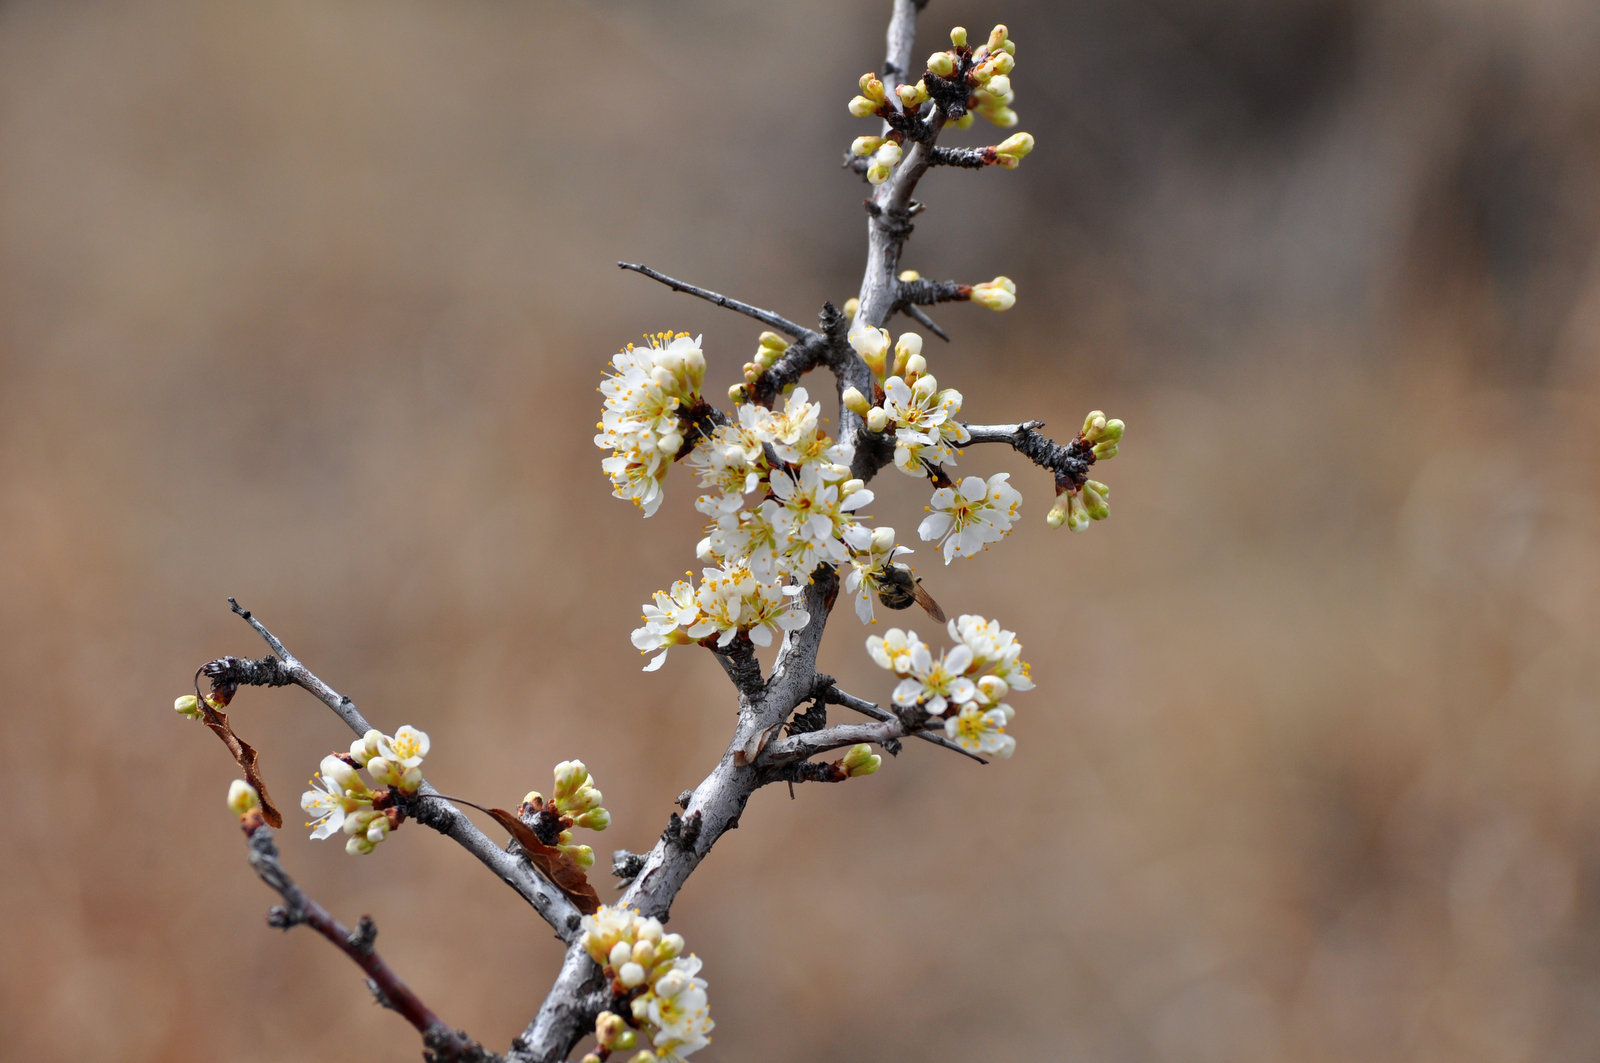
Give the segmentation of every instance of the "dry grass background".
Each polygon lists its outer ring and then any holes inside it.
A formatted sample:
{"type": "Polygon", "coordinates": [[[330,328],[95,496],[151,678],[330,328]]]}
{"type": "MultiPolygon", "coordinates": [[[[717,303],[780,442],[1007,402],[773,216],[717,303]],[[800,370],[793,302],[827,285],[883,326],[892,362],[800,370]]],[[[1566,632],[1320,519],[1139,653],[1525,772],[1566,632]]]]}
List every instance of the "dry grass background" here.
{"type": "MultiPolygon", "coordinates": [[[[1041,146],[1016,174],[935,174],[906,265],[971,281],[1009,272],[1023,301],[1004,318],[961,307],[939,314],[956,339],[930,358],[979,421],[1041,416],[1064,432],[1092,405],[1128,420],[1111,521],[1076,539],[1044,529],[1048,484],[1009,454],[971,452],[972,468],[1012,470],[1029,500],[1008,548],[923,575],[949,609],[997,614],[1025,639],[1041,688],[1017,699],[1017,758],[984,769],[917,747],[860,784],[762,793],[682,896],[672,922],[705,958],[719,1030],[707,1059],[1592,1060],[1600,1053],[1600,425],[1600,9],[1588,0],[1011,0],[998,6],[934,1],[919,53],[951,25],[1008,21],[1020,42],[1019,111],[1041,146]]],[[[203,659],[262,648],[222,600],[234,593],[375,720],[431,732],[430,775],[444,790],[506,805],[572,755],[591,764],[617,820],[605,843],[643,848],[727,741],[732,701],[715,664],[682,650],[647,677],[626,636],[646,595],[691,564],[696,527],[682,481],[648,524],[609,495],[589,439],[608,353],[646,329],[703,330],[714,377],[731,379],[757,330],[610,265],[638,259],[802,319],[855,290],[863,245],[859,186],[838,168],[852,78],[879,61],[885,3],[9,3],[0,4],[0,773],[1,1056],[9,1059],[248,1060],[415,1057],[412,1032],[371,1004],[351,968],[308,934],[274,934],[221,800],[232,771],[216,741],[167,709],[203,659]]],[[[367,861],[285,835],[288,865],[333,910],[376,917],[382,949],[445,1018],[503,1047],[540,1001],[559,952],[545,925],[446,841],[409,829],[367,861]]],[[[308,696],[244,692],[234,717],[287,803],[323,753],[349,739],[308,696]]],[[[864,696],[888,694],[844,615],[821,663],[864,696]]],[[[909,528],[923,493],[889,473],[877,513],[909,528]]]]}

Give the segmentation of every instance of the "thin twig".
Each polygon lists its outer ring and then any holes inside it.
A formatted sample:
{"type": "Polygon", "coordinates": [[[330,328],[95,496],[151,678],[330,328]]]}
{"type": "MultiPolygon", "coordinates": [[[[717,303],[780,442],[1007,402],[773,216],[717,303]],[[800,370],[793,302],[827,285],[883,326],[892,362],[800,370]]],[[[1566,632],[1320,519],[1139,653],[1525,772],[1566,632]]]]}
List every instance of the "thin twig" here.
{"type": "MultiPolygon", "coordinates": [[[[879,721],[896,719],[893,713],[880,707],[873,703],[847,693],[830,684],[820,692],[825,702],[848,708],[879,721]]],[[[982,764],[988,764],[987,760],[954,742],[942,735],[929,731],[918,730],[909,732],[910,736],[926,741],[958,753],[982,764]]]]}
{"type": "Polygon", "coordinates": [[[963,425],[969,435],[968,444],[987,443],[1002,443],[1010,446],[1037,465],[1055,473],[1057,491],[1072,487],[1081,487],[1088,478],[1089,469],[1096,461],[1092,446],[1079,434],[1066,444],[1057,443],[1036,431],[1045,422],[1034,420],[1012,425],[963,425]]]}
{"type": "Polygon", "coordinates": [[[641,273],[677,291],[693,295],[721,307],[746,315],[783,332],[798,341],[815,335],[811,330],[806,329],[774,312],[762,309],[727,297],[707,289],[678,280],[645,265],[619,261],[617,265],[621,268],[641,273]]]}
{"type": "MultiPolygon", "coordinates": [[[[444,801],[420,802],[415,820],[451,838],[486,865],[544,918],[565,942],[575,938],[582,916],[563,893],[535,870],[528,862],[512,855],[487,836],[461,810],[444,801]]],[[[351,699],[338,693],[301,663],[264,624],[230,597],[229,602],[234,612],[249,623],[279,657],[295,685],[306,689],[332,710],[359,736],[372,729],[351,699]]],[[[426,780],[418,791],[422,796],[439,795],[426,780]]]]}
{"type": "Polygon", "coordinates": [[[402,1015],[423,1037],[427,1052],[425,1058],[462,1063],[488,1063],[501,1059],[462,1032],[453,1029],[426,1006],[372,947],[378,930],[370,918],[363,916],[354,933],[298,887],[282,866],[272,830],[259,820],[247,817],[245,827],[248,838],[250,864],[261,879],[284,899],[284,906],[271,908],[268,915],[268,924],[284,930],[301,924],[310,927],[356,963],[367,976],[369,987],[381,1005],[402,1015]]]}

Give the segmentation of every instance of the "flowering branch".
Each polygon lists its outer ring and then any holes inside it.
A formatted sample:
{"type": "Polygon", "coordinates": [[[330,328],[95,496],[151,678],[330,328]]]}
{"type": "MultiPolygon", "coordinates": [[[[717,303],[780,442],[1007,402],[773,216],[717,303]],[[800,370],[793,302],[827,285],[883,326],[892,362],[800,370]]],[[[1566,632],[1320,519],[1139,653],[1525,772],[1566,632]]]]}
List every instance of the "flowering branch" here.
{"type": "Polygon", "coordinates": [[[371,919],[363,915],[355,931],[349,930],[316,901],[304,893],[283,868],[271,829],[264,824],[257,809],[245,808],[241,824],[248,838],[250,864],[261,879],[281,896],[286,904],[269,909],[268,924],[282,930],[301,925],[309,926],[346,955],[366,973],[369,987],[380,1004],[402,1016],[424,1037],[424,1060],[461,1063],[498,1063],[501,1057],[487,1050],[463,1032],[453,1029],[429,1009],[386,963],[373,947],[378,930],[371,919]]]}
{"type": "MultiPolygon", "coordinates": [[[[821,691],[820,695],[826,703],[838,705],[855,711],[879,721],[898,719],[895,715],[871,702],[847,693],[834,686],[830,681],[821,691]]],[[[983,758],[942,735],[926,730],[910,730],[909,735],[953,751],[983,764],[989,763],[983,758]]]]}
{"type": "MultiPolygon", "coordinates": [[[[455,841],[481,861],[539,913],[565,942],[574,939],[582,916],[562,892],[541,876],[526,862],[510,854],[485,835],[460,810],[443,800],[421,800],[407,803],[410,817],[455,841]]],[[[279,658],[276,668],[267,668],[257,661],[253,672],[237,671],[240,685],[253,685],[250,676],[273,679],[265,685],[284,685],[276,680],[286,675],[293,684],[311,693],[331,709],[359,736],[373,730],[351,699],[338,693],[298,660],[265,625],[230,597],[231,609],[254,628],[279,658]]],[[[423,797],[438,794],[429,783],[423,782],[417,794],[423,797]]]]}

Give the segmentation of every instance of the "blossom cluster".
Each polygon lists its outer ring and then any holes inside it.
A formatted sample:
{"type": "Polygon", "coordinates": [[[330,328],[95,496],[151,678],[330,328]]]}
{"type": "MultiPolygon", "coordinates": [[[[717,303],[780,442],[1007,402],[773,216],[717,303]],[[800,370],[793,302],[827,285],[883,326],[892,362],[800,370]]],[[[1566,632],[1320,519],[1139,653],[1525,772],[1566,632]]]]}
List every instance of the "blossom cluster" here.
{"type": "Polygon", "coordinates": [[[342,831],[349,836],[345,848],[352,854],[370,854],[401,821],[402,816],[390,793],[414,794],[422,783],[421,764],[431,745],[427,734],[405,724],[392,737],[371,729],[353,743],[348,754],[331,754],[324,757],[308,791],[302,795],[301,806],[310,818],[311,838],[319,841],[342,831]],[[359,774],[363,767],[372,781],[371,787],[359,774]]]}
{"type": "Polygon", "coordinates": [[[612,359],[614,372],[608,375],[599,389],[604,396],[604,411],[594,443],[613,452],[601,465],[612,481],[615,496],[632,500],[650,516],[661,503],[661,482],[670,464],[684,444],[689,420],[699,403],[705,363],[698,336],[691,339],[687,333],[661,333],[646,337],[647,345],[639,348],[630,343],[612,359]]]}
{"type": "Polygon", "coordinates": [[[595,859],[592,847],[574,842],[572,828],[576,827],[600,832],[611,824],[611,813],[601,805],[603,797],[584,763],[577,760],[559,762],[554,769],[554,790],[548,802],[537,790],[526,793],[518,812],[524,820],[543,814],[553,817],[558,834],[555,847],[570,856],[580,868],[586,870],[594,864],[595,859]]]}
{"type": "Polygon", "coordinates": [[[625,906],[602,906],[594,914],[584,917],[581,927],[583,949],[604,971],[616,1010],[601,1011],[595,1029],[598,1051],[584,1057],[585,1063],[602,1060],[617,1052],[638,1049],[630,1063],[648,1063],[686,1057],[708,1044],[714,1024],[709,1015],[706,982],[697,976],[702,964],[694,954],[685,955],[682,935],[664,932],[660,921],[625,906]]]}
{"type": "Polygon", "coordinates": [[[1029,666],[1020,660],[1021,647],[1013,632],[1002,629],[997,622],[968,614],[952,619],[946,627],[954,646],[935,657],[930,647],[914,633],[895,628],[867,640],[867,650],[877,664],[901,678],[893,693],[894,703],[904,709],[919,707],[934,719],[943,720],[946,736],[971,751],[1009,757],[1015,748],[1015,739],[1005,732],[1015,712],[1005,700],[1011,691],[1025,691],[1033,687],[1029,666]]]}

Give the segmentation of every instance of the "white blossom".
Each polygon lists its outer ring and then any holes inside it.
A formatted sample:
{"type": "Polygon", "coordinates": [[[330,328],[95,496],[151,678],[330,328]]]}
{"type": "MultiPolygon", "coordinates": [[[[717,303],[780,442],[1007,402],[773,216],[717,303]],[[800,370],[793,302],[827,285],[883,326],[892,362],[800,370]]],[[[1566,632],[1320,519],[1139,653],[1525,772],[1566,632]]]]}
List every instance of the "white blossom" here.
{"type": "Polygon", "coordinates": [[[1011,757],[1015,747],[1015,739],[1004,732],[1014,713],[1009,706],[1002,704],[986,709],[970,703],[962,706],[957,714],[946,718],[945,723],[946,736],[966,749],[983,754],[991,754],[1004,758],[1011,757]]]}
{"type": "Polygon", "coordinates": [[[965,477],[958,485],[936,489],[929,505],[930,513],[919,525],[918,531],[923,541],[940,542],[947,565],[957,553],[970,558],[988,544],[1004,537],[1019,517],[1021,495],[1007,483],[1009,473],[998,473],[986,480],[976,476],[965,477]]]}

